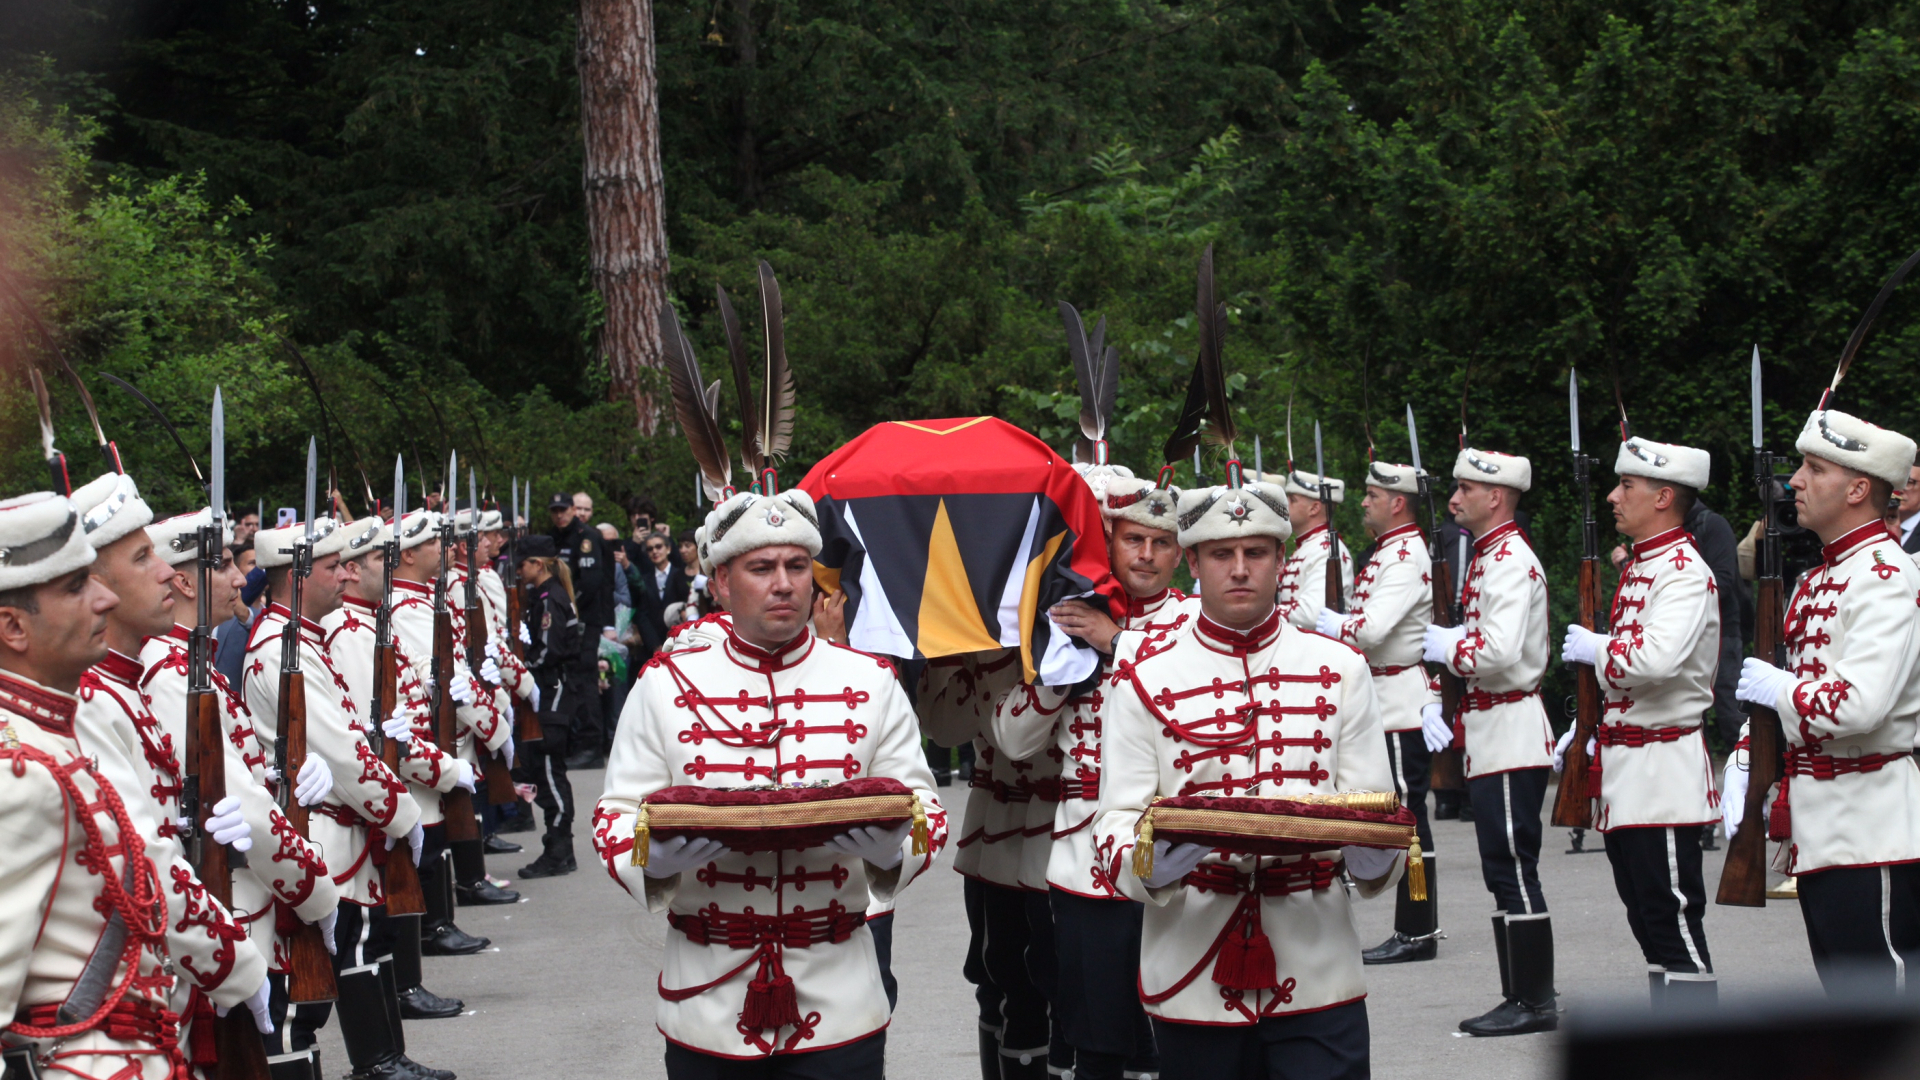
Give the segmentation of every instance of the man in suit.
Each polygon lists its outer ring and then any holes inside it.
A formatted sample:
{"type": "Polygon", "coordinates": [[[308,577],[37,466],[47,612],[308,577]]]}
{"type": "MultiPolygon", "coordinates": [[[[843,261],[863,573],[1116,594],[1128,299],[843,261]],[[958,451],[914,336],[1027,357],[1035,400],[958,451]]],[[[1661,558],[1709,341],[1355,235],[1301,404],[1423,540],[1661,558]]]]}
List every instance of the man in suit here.
{"type": "Polygon", "coordinates": [[[1920,553],[1920,464],[1909,468],[1907,481],[1900,491],[1895,526],[1898,531],[1902,549],[1909,553],[1920,553]]]}
{"type": "Polygon", "coordinates": [[[627,571],[630,595],[633,601],[634,617],[640,629],[646,655],[634,658],[634,670],[657,650],[666,637],[665,609],[671,604],[687,602],[691,580],[672,563],[669,538],[657,533],[650,533],[641,545],[644,561],[632,564],[627,571]]]}

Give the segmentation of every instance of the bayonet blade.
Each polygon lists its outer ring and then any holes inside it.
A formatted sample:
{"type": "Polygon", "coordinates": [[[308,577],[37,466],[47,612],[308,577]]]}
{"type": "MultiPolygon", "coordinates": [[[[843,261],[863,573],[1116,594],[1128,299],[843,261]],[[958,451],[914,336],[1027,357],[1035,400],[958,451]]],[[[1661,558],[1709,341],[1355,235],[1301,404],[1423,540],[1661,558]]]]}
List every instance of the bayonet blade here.
{"type": "Polygon", "coordinates": [[[1407,416],[1407,426],[1409,434],[1413,468],[1418,472],[1423,471],[1421,456],[1414,413],[1409,402],[1406,408],[1407,416]]]}
{"type": "Polygon", "coordinates": [[[224,408],[221,388],[217,386],[213,397],[210,430],[209,499],[214,528],[224,537],[222,525],[225,516],[224,463],[224,408]]]}
{"type": "Polygon", "coordinates": [[[469,502],[468,511],[470,518],[471,532],[477,535],[479,515],[479,504],[477,500],[477,492],[474,469],[470,466],[469,471],[469,502]]]}
{"type": "Polygon", "coordinates": [[[304,519],[305,539],[310,543],[313,537],[317,476],[317,439],[310,436],[305,485],[305,514],[304,519]]]}
{"type": "Polygon", "coordinates": [[[1581,443],[1579,413],[1579,396],[1577,376],[1577,369],[1569,369],[1570,434],[1572,451],[1577,454],[1581,452],[1581,443]]]}
{"type": "Polygon", "coordinates": [[[447,469],[442,489],[442,498],[443,502],[442,511],[450,522],[457,499],[456,479],[457,475],[457,451],[450,451],[447,469]]]}
{"type": "Polygon", "coordinates": [[[394,482],[393,501],[391,507],[394,535],[398,536],[400,521],[405,512],[404,454],[397,454],[394,469],[394,482]]]}
{"type": "Polygon", "coordinates": [[[1314,444],[1316,459],[1316,472],[1317,482],[1324,490],[1327,486],[1325,476],[1321,424],[1316,419],[1314,427],[1314,444]]]}
{"type": "Polygon", "coordinates": [[[1762,376],[1760,354],[1756,343],[1752,350],[1750,383],[1751,389],[1751,402],[1752,448],[1758,450],[1762,448],[1763,436],[1762,376]]]}
{"type": "Polygon", "coordinates": [[[1255,468],[1256,480],[1263,477],[1262,453],[1260,436],[1256,433],[1254,437],[1254,448],[1255,468]]]}

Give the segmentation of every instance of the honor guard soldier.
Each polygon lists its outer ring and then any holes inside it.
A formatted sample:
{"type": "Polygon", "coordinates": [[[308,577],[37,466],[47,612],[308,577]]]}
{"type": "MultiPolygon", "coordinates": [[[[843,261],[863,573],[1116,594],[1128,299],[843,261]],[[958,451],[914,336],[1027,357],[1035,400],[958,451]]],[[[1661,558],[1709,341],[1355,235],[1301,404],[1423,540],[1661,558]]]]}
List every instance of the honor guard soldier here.
{"type": "Polygon", "coordinates": [[[1907,993],[1910,966],[1920,961],[1920,775],[1912,756],[1920,713],[1920,606],[1920,573],[1880,518],[1915,461],[1915,441],[1831,408],[1812,413],[1795,443],[1804,460],[1791,480],[1799,523],[1822,541],[1822,561],[1803,576],[1785,615],[1786,671],[1755,657],[1745,661],[1737,697],[1778,711],[1787,750],[1784,776],[1765,823],[1739,821],[1748,775],[1731,762],[1723,801],[1729,829],[1766,827],[1779,844],[1774,869],[1798,876],[1799,901],[1815,966],[1829,986],[1850,975],[1877,995],[1907,993]]]}
{"type": "Polygon", "coordinates": [[[821,546],[812,500],[798,490],[773,495],[739,492],[716,509],[709,541],[715,584],[734,617],[722,643],[687,645],[649,661],[628,699],[607,771],[606,792],[594,814],[594,843],[608,873],[651,911],[666,911],[670,925],[656,1021],[667,1041],[666,1071],[675,1080],[732,1075],[739,1061],[766,1062],[764,1076],[880,1079],[889,1009],[864,914],[873,895],[886,899],[932,865],[946,830],[911,708],[888,663],[820,640],[810,632],[812,560],[821,546]],[[855,778],[893,778],[914,791],[931,830],[918,843],[906,827],[859,826],[805,852],[735,853],[711,838],[684,836],[639,843],[641,800],[673,786],[730,787],[843,781],[855,778]]]}
{"type": "Polygon", "coordinates": [[[1431,559],[1412,504],[1420,489],[1421,474],[1409,465],[1370,461],[1362,504],[1364,523],[1376,542],[1373,557],[1355,574],[1348,615],[1322,608],[1316,617],[1318,631],[1359,649],[1368,659],[1398,795],[1415,816],[1424,862],[1426,898],[1415,902],[1404,876],[1397,889],[1394,936],[1363,954],[1366,964],[1383,964],[1430,960],[1437,956],[1437,941],[1444,936],[1437,922],[1436,853],[1427,811],[1430,752],[1423,735],[1423,710],[1438,709],[1438,697],[1421,665],[1424,632],[1432,611],[1431,559]]]}
{"type": "Polygon", "coordinates": [[[535,802],[545,816],[542,857],[518,872],[522,878],[556,876],[576,870],[572,828],[575,817],[575,800],[566,765],[568,722],[575,701],[592,688],[591,674],[581,669],[579,637],[585,632],[574,610],[568,569],[549,535],[535,534],[523,538],[517,546],[519,580],[527,596],[523,606],[525,625],[518,629],[527,642],[524,685],[528,685],[527,701],[539,716],[543,737],[523,748],[524,766],[536,789],[535,802]]]}
{"type": "MultiPolygon", "coordinates": [[[[349,698],[371,710],[379,699],[375,685],[378,611],[385,591],[385,547],[391,532],[381,518],[369,516],[346,526],[346,545],[341,554],[348,580],[340,608],[321,619],[327,652],[346,684],[349,698]]],[[[396,772],[408,785],[409,794],[423,789],[433,792],[433,814],[438,815],[438,796],[458,785],[472,792],[477,778],[470,764],[441,752],[434,739],[431,699],[404,648],[395,638],[395,711],[387,717],[367,716],[367,723],[379,722],[384,738],[397,739],[404,747],[396,772]]],[[[382,968],[391,967],[403,1019],[451,1018],[465,1010],[463,1001],[440,996],[423,987],[423,915],[389,915],[393,925],[394,953],[381,959],[382,968]]],[[[429,807],[418,797],[424,833],[429,807]]],[[[436,941],[448,931],[437,927],[436,941]]]]}
{"type": "MultiPolygon", "coordinates": [[[[39,493],[0,501],[0,638],[0,755],[9,779],[0,788],[0,1017],[7,1025],[0,1036],[9,1075],[32,1076],[57,1071],[84,1078],[172,1078],[188,1070],[179,1017],[168,996],[176,980],[167,947],[172,861],[155,861],[122,795],[75,739],[76,692],[85,673],[107,657],[106,615],[118,600],[89,570],[96,556],[73,504],[62,495],[39,493]]],[[[266,1001],[250,1000],[258,1027],[265,1029],[266,1001]]]]}
{"type": "MultiPolygon", "coordinates": [[[[256,949],[235,947],[248,933],[202,885],[182,846],[181,797],[184,787],[183,739],[176,742],[168,729],[184,729],[184,716],[167,726],[154,716],[139,687],[144,671],[139,656],[145,637],[166,634],[173,626],[172,568],[157,555],[145,528],[154,519],[130,475],[111,472],[75,491],[72,502],[87,541],[98,554],[90,572],[120,600],[106,615],[106,656],[81,679],[74,731],[83,751],[96,757],[102,774],[115,786],[161,876],[170,916],[167,926],[169,952],[184,978],[174,994],[174,1007],[186,1022],[212,1017],[202,998],[223,1009],[250,999],[264,1011],[268,1000],[267,962],[256,949]]],[[[218,842],[250,846],[250,830],[238,797],[231,795],[214,808],[207,830],[218,842]]]]}
{"type": "MultiPolygon", "coordinates": [[[[1706,902],[1700,847],[1702,831],[1718,818],[1711,762],[1702,724],[1713,704],[1713,684],[1718,660],[1720,610],[1713,572],[1683,526],[1711,471],[1708,451],[1633,437],[1622,442],[1614,467],[1620,481],[1608,496],[1617,530],[1632,541],[1610,613],[1608,635],[1570,623],[1563,642],[1563,660],[1592,666],[1605,700],[1590,772],[1599,772],[1599,799],[1593,826],[1603,833],[1617,888],[1646,961],[1653,1004],[1715,998],[1716,988],[1702,923],[1706,902]]],[[[1557,771],[1576,731],[1570,727],[1554,752],[1557,771]]]]}
{"type": "Polygon", "coordinates": [[[1518,1034],[1557,1028],[1551,923],[1538,875],[1542,807],[1553,761],[1554,737],[1541,700],[1540,681],[1548,660],[1550,632],[1545,574],[1515,518],[1520,496],[1532,486],[1528,459],[1467,447],[1460,451],[1452,473],[1458,484],[1448,506],[1455,519],[1474,539],[1460,597],[1465,619],[1456,627],[1426,627],[1423,659],[1444,665],[1463,680],[1459,711],[1464,727],[1464,762],[1485,883],[1498,905],[1492,919],[1504,1001],[1486,1014],[1463,1021],[1460,1029],[1479,1036],[1518,1034]]]}
{"type": "MultiPolygon", "coordinates": [[[[278,777],[270,772],[266,751],[257,738],[250,711],[220,673],[209,673],[219,697],[226,768],[226,792],[238,799],[253,839],[245,868],[236,867],[233,874],[234,916],[246,926],[251,943],[269,965],[272,983],[271,1012],[277,1033],[286,1030],[288,952],[277,925],[282,912],[319,927],[330,941],[341,897],[318,847],[298,835],[274,800],[278,777]]],[[[157,558],[171,567],[174,624],[168,633],[147,638],[140,657],[145,670],[140,687],[165,741],[175,748],[187,747],[192,628],[177,621],[182,617],[192,618],[198,604],[198,533],[213,520],[209,509],[154,522],[146,528],[157,558]]],[[[295,780],[294,798],[308,808],[322,803],[334,786],[330,769],[319,755],[309,755],[295,780]]],[[[244,580],[223,544],[219,568],[208,575],[210,611],[230,611],[244,580]]],[[[269,1063],[282,1075],[306,1075],[312,1051],[290,1052],[280,1045],[269,1046],[269,1063]]]]}
{"type": "MultiPolygon", "coordinates": [[[[516,755],[511,695],[502,685],[503,674],[496,654],[505,650],[488,618],[484,597],[468,593],[467,544],[472,541],[483,563],[486,557],[476,512],[467,507],[452,512],[444,521],[452,526],[452,544],[442,546],[441,557],[446,563],[446,585],[456,671],[468,671],[475,699],[462,715],[459,753],[482,776],[488,761],[497,757],[510,771],[516,755]],[[469,618],[478,618],[484,643],[476,668],[468,664],[469,618]]],[[[503,855],[520,849],[493,836],[487,823],[493,818],[483,809],[488,792],[479,790],[473,799],[484,836],[480,839],[455,841],[450,844],[460,903],[470,905],[517,903],[521,894],[494,885],[487,875],[484,855],[497,846],[503,855]]]]}
{"type": "Polygon", "coordinates": [[[1061,764],[1046,832],[1026,841],[1044,855],[1058,972],[1054,1017],[1072,1053],[1072,1075],[1083,1080],[1110,1080],[1158,1073],[1152,1033],[1136,987],[1143,905],[1122,893],[1117,884],[1121,861],[1110,845],[1096,847],[1092,827],[1100,801],[1104,712],[1109,711],[1113,690],[1107,683],[1114,657],[1125,657],[1155,626],[1176,626],[1194,617],[1187,596],[1169,586],[1182,554],[1175,531],[1178,489],[1160,487],[1114,466],[1077,466],[1093,487],[1106,524],[1111,565],[1128,592],[1127,613],[1119,623],[1083,601],[1066,601],[1050,611],[1056,625],[1102,653],[1101,669],[1074,688],[1020,687],[1024,710],[1001,706],[991,724],[995,744],[1017,759],[1053,758],[1061,764]]]}
{"type": "MultiPolygon", "coordinates": [[[[419,810],[404,781],[386,768],[367,739],[368,723],[325,647],[324,619],[340,607],[352,570],[341,566],[350,532],[331,517],[317,517],[310,533],[304,523],[258,532],[253,540],[257,566],[266,569],[268,601],[250,630],[244,697],[265,742],[279,735],[281,672],[287,624],[294,621],[298,666],[304,678],[306,733],[309,751],[328,760],[335,788],[310,819],[310,838],[325,853],[342,897],[335,935],[338,948],[333,957],[342,1035],[355,1078],[406,1080],[424,1076],[451,1077],[451,1072],[427,1069],[406,1056],[396,986],[382,976],[380,960],[393,954],[395,925],[387,916],[375,858],[418,858],[423,840],[419,810]],[[295,547],[309,543],[310,570],[301,588],[300,612],[291,612],[295,547]]],[[[292,1019],[291,1049],[310,1047],[329,1010],[297,1004],[292,1019]]]]}
{"type": "Polygon", "coordinates": [[[1287,512],[1296,547],[1279,574],[1279,608],[1284,619],[1300,629],[1314,629],[1325,601],[1327,564],[1337,542],[1343,595],[1349,608],[1352,602],[1353,560],[1343,541],[1336,541],[1329,532],[1328,503],[1321,500],[1321,484],[1327,485],[1332,505],[1344,502],[1345,482],[1290,469],[1285,480],[1287,512]]]}
{"type": "Polygon", "coordinates": [[[1290,533],[1282,488],[1261,482],[1239,485],[1238,462],[1228,463],[1229,486],[1183,492],[1178,505],[1179,540],[1200,586],[1198,617],[1149,631],[1129,659],[1120,659],[1108,689],[1101,798],[1093,843],[1119,860],[1118,888],[1146,905],[1137,988],[1152,1017],[1163,1078],[1367,1076],[1370,1051],[1362,966],[1343,869],[1363,897],[1390,889],[1404,864],[1403,853],[1355,847],[1282,858],[1214,853],[1210,845],[1152,841],[1150,849],[1135,852],[1142,815],[1158,797],[1201,795],[1280,798],[1347,791],[1387,792],[1393,781],[1366,659],[1351,647],[1293,626],[1276,609],[1271,584],[1278,574],[1281,544],[1290,533]]]}

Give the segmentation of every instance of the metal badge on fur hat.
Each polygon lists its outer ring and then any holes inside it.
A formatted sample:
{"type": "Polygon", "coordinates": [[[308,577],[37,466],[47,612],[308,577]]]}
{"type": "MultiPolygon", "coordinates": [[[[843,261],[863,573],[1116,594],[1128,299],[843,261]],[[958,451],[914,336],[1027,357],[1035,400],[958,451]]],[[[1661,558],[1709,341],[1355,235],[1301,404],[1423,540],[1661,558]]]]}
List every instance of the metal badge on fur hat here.
{"type": "Polygon", "coordinates": [[[72,500],[88,540],[97,550],[150,525],[154,516],[150,508],[139,496],[137,486],[131,476],[123,473],[106,473],[73,492],[72,500]]]}
{"type": "MultiPolygon", "coordinates": [[[[1284,489],[1287,494],[1316,499],[1320,498],[1320,487],[1323,479],[1315,474],[1307,473],[1302,470],[1293,470],[1286,475],[1284,489]]],[[[1331,501],[1336,504],[1344,503],[1345,483],[1341,479],[1327,478],[1324,482],[1330,490],[1331,501]]]]}
{"type": "Polygon", "coordinates": [[[774,495],[763,495],[751,491],[738,493],[715,508],[708,518],[709,560],[715,568],[729,562],[738,555],[767,546],[794,545],[806,549],[810,555],[818,555],[823,544],[812,498],[803,490],[791,489],[774,495]]]}
{"type": "Polygon", "coordinates": [[[1910,469],[1915,463],[1916,444],[1913,440],[1897,432],[1882,428],[1838,410],[1822,409],[1811,413],[1795,443],[1797,450],[1889,482],[1897,490],[1905,485],[1910,469]]]}
{"type": "Polygon", "coordinates": [[[75,507],[66,497],[46,491],[0,501],[0,591],[43,584],[90,565],[95,559],[95,548],[89,543],[75,507]]]}
{"type": "Polygon", "coordinates": [[[399,528],[399,550],[404,551],[438,538],[442,524],[442,517],[438,512],[422,509],[409,512],[402,518],[399,528]]]}
{"type": "Polygon", "coordinates": [[[1409,465],[1376,461],[1368,462],[1368,470],[1364,486],[1380,488],[1392,492],[1407,494],[1418,494],[1423,471],[1409,465]]]}
{"type": "Polygon", "coordinates": [[[1144,478],[1117,478],[1108,485],[1100,504],[1103,516],[1109,521],[1126,520],[1144,527],[1173,532],[1178,532],[1178,511],[1181,489],[1172,485],[1162,488],[1144,478]]]}
{"type": "Polygon", "coordinates": [[[344,529],[345,545],[342,551],[343,560],[359,558],[380,547],[387,541],[389,534],[387,524],[375,514],[350,523],[344,529]]]}
{"type": "Polygon", "coordinates": [[[1622,442],[1616,456],[1615,473],[1621,476],[1639,476],[1684,486],[1697,491],[1707,486],[1710,478],[1711,456],[1709,451],[1677,444],[1665,444],[1635,436],[1622,442]]]}
{"type": "Polygon", "coordinates": [[[1468,447],[1459,451],[1453,471],[1453,478],[1510,487],[1522,492],[1529,491],[1531,484],[1531,464],[1527,458],[1468,447]]]}
{"type": "Polygon", "coordinates": [[[1179,498],[1177,542],[1185,549],[1209,541],[1261,536],[1284,540],[1291,536],[1285,491],[1276,485],[1252,482],[1235,489],[1223,486],[1183,492],[1179,498]]]}
{"type": "MultiPolygon", "coordinates": [[[[284,528],[258,531],[253,540],[257,567],[270,568],[291,565],[293,546],[307,540],[306,525],[297,522],[284,528]]],[[[313,524],[312,545],[312,558],[316,560],[344,551],[348,537],[346,530],[333,517],[317,517],[313,524]]]]}
{"type": "MultiPolygon", "coordinates": [[[[199,556],[199,531],[211,523],[213,514],[209,508],[203,508],[192,513],[179,515],[147,525],[146,531],[162,561],[173,567],[190,562],[199,556]]],[[[232,518],[223,518],[222,546],[231,544],[233,537],[232,518]]]]}

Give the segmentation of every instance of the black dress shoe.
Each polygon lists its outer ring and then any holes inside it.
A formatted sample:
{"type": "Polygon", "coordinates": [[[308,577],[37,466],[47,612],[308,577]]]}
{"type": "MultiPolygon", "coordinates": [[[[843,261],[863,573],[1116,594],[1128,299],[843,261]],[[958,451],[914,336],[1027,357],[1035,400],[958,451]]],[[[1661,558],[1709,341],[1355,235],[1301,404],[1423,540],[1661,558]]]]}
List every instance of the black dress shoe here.
{"type": "Polygon", "coordinates": [[[517,873],[521,879],[534,879],[561,876],[567,872],[563,864],[556,861],[547,854],[543,854],[531,863],[520,868],[517,873]]]}
{"type": "Polygon", "coordinates": [[[462,906],[478,906],[512,904],[518,903],[521,895],[514,891],[500,889],[483,878],[471,884],[456,884],[455,890],[457,903],[462,906]]]}
{"type": "Polygon", "coordinates": [[[1558,1013],[1556,1005],[1552,1002],[1537,1006],[1510,999],[1483,1015],[1462,1021],[1459,1025],[1461,1031],[1477,1036],[1490,1037],[1517,1035],[1556,1030],[1558,1025],[1558,1013]]]}
{"type": "Polygon", "coordinates": [[[455,1073],[449,1070],[437,1069],[426,1066],[401,1053],[400,1058],[401,1063],[412,1071],[413,1075],[424,1080],[457,1080],[455,1073]]]}
{"type": "Polygon", "coordinates": [[[470,955],[486,949],[491,943],[489,937],[469,935],[451,922],[424,929],[422,939],[422,951],[423,955],[442,956],[470,955]]]}
{"type": "Polygon", "coordinates": [[[464,1011],[464,1002],[459,999],[452,999],[439,996],[421,986],[398,991],[402,1019],[438,1019],[456,1017],[464,1011]]]}
{"type": "Polygon", "coordinates": [[[1363,963],[1370,965],[1390,964],[1432,960],[1437,957],[1437,937],[1424,936],[1417,940],[1397,931],[1381,945],[1363,951],[1363,963]]]}
{"type": "Polygon", "coordinates": [[[497,834],[486,835],[483,845],[483,849],[486,854],[505,854],[518,853],[524,850],[522,845],[501,839],[497,834]]]}

